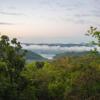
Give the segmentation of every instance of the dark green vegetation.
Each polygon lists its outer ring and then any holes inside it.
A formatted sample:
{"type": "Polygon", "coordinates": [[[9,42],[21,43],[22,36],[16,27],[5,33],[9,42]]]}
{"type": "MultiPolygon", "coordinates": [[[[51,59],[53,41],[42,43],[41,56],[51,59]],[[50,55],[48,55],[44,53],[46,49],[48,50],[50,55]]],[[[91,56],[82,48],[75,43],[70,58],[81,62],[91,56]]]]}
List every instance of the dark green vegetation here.
{"type": "MultiPolygon", "coordinates": [[[[30,64],[25,63],[25,54],[27,54],[27,52],[22,50],[20,43],[15,39],[14,39],[10,41],[8,37],[6,36],[1,36],[0,39],[0,100],[100,100],[100,57],[97,50],[96,49],[88,54],[79,56],[67,57],[60,58],[52,61],[39,62],[35,62],[29,63],[30,64]]],[[[97,44],[99,43],[98,41],[97,44]]]]}
{"type": "Polygon", "coordinates": [[[38,61],[42,61],[47,60],[40,55],[31,51],[27,51],[26,56],[27,61],[28,60],[29,60],[33,61],[31,60],[38,61]]]}

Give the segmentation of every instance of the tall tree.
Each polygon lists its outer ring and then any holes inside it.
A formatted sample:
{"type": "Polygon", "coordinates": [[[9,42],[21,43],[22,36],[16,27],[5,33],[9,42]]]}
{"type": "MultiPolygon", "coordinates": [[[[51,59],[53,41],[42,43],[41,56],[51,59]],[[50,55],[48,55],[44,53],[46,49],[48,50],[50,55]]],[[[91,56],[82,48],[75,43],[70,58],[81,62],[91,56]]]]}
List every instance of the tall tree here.
{"type": "MultiPolygon", "coordinates": [[[[20,42],[18,42],[16,38],[13,38],[11,41],[8,36],[4,35],[0,37],[0,76],[1,74],[2,72],[4,76],[4,78],[5,80],[6,78],[8,85],[10,87],[6,89],[4,94],[6,95],[5,98],[6,98],[7,94],[9,94],[7,95],[12,95],[12,94],[6,93],[8,90],[9,88],[10,93],[12,90],[14,94],[14,92],[15,90],[18,97],[19,82],[20,84],[21,80],[21,76],[20,73],[21,73],[25,65],[25,52],[26,51],[22,50],[22,46],[21,46],[20,42]]],[[[13,98],[7,97],[8,100],[10,99],[11,100],[15,99],[14,100],[16,99],[14,98],[13,98]]],[[[2,78],[0,77],[0,82],[2,82],[2,78]]],[[[15,96],[11,96],[13,97],[15,96]]]]}

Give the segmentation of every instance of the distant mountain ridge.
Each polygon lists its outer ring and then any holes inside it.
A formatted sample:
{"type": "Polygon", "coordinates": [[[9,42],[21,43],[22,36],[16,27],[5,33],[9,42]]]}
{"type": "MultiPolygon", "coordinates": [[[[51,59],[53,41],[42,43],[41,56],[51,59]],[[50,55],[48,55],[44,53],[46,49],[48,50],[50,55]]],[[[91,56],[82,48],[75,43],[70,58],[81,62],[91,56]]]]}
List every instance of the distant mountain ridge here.
{"type": "Polygon", "coordinates": [[[33,45],[37,45],[44,46],[42,45],[52,46],[56,46],[65,47],[69,47],[80,46],[84,46],[88,47],[91,46],[87,44],[89,43],[78,43],[80,44],[76,43],[66,43],[68,44],[60,43],[49,43],[51,44],[47,43],[22,43],[20,44],[28,46],[33,45]]]}
{"type": "Polygon", "coordinates": [[[81,55],[80,51],[81,52],[83,53],[81,54],[85,54],[82,52],[86,52],[94,49],[94,46],[90,45],[86,43],[79,43],[81,44],[71,43],[67,44],[61,43],[51,43],[53,44],[45,43],[22,43],[22,47],[27,50],[31,52],[27,54],[28,58],[29,60],[29,58],[35,60],[41,60],[41,59],[45,60],[45,58],[49,59],[53,59],[54,56],[70,55],[81,55]]]}

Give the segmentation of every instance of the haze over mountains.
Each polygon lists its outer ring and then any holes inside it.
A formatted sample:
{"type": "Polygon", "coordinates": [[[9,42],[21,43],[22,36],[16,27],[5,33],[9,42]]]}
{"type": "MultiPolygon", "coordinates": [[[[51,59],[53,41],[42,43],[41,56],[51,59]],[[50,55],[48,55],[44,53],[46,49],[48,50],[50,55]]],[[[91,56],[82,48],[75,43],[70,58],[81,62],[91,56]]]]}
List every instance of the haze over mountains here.
{"type": "MultiPolygon", "coordinates": [[[[53,44],[43,43],[39,44],[27,43],[23,43],[22,45],[24,49],[26,49],[38,54],[43,57],[49,59],[51,59],[55,56],[59,54],[68,53],[69,51],[69,53],[73,52],[77,52],[77,54],[81,52],[87,52],[93,49],[94,49],[95,46],[92,46],[84,43],[78,44],[73,44],[75,43],[71,44],[63,44],[57,43],[53,44]]],[[[100,48],[98,47],[99,52],[100,50],[100,48]]]]}

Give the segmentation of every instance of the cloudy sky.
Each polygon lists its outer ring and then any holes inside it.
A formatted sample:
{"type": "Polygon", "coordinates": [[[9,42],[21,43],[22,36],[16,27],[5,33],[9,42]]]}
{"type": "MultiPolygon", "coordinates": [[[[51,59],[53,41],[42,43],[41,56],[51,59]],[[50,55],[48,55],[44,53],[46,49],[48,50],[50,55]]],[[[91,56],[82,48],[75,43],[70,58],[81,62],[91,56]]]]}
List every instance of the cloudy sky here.
{"type": "Polygon", "coordinates": [[[20,40],[24,42],[67,42],[83,42],[88,41],[89,38],[85,37],[84,35],[89,27],[92,25],[93,26],[100,28],[100,0],[0,0],[0,32],[3,34],[7,34],[11,37],[16,37],[20,40]]]}

